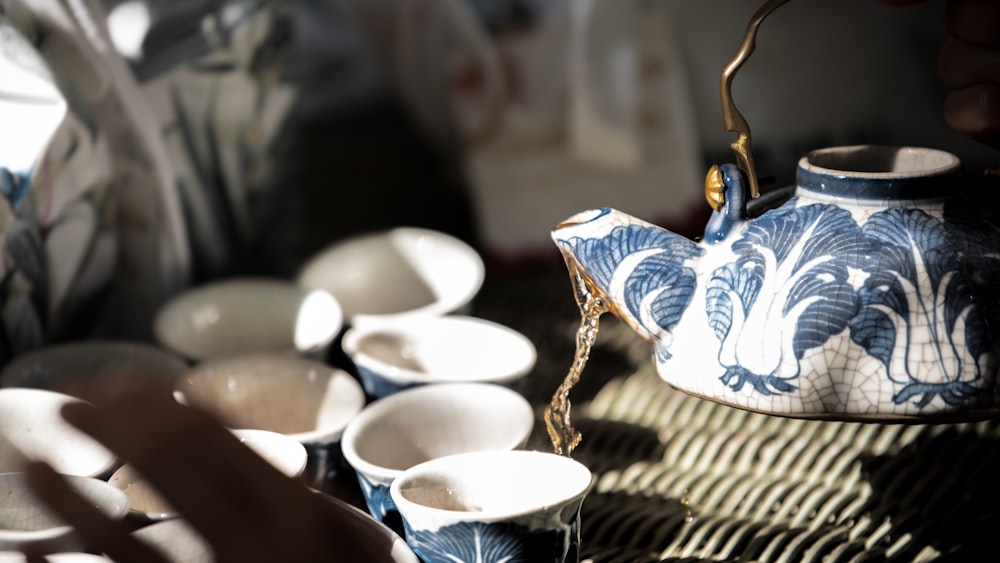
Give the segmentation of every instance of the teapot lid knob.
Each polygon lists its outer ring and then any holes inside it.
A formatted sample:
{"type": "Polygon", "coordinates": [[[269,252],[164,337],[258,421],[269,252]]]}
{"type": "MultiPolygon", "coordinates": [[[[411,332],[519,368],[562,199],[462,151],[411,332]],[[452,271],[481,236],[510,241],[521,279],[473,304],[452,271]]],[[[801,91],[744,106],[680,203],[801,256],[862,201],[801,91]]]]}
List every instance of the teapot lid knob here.
{"type": "Polygon", "coordinates": [[[726,187],[720,167],[714,164],[709,170],[705,179],[705,196],[708,203],[714,211],[721,211],[725,202],[725,197],[726,187]]]}

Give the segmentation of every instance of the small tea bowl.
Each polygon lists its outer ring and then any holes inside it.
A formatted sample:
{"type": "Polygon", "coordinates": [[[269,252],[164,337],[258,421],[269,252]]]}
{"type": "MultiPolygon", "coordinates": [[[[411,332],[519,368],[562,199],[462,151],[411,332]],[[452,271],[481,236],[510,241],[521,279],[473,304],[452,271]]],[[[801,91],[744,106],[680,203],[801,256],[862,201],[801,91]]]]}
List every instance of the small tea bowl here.
{"type": "Polygon", "coordinates": [[[305,355],[322,356],[333,339],[339,335],[343,324],[343,312],[338,302],[330,293],[320,289],[305,289],[290,281],[264,278],[233,278],[213,282],[186,290],[167,301],[158,309],[154,319],[154,334],[159,343],[190,360],[199,361],[249,353],[270,352],[291,352],[305,355]]]}
{"type": "MultiPolygon", "coordinates": [[[[127,518],[136,524],[143,525],[177,516],[176,511],[145,480],[130,464],[126,463],[117,469],[107,481],[124,492],[128,500],[129,510],[127,518]]],[[[236,429],[231,431],[248,447],[285,474],[291,477],[299,477],[304,471],[307,460],[306,448],[299,442],[283,434],[264,430],[250,429],[236,429]]]]}
{"type": "Polygon", "coordinates": [[[260,429],[283,434],[301,443],[307,451],[307,463],[303,477],[309,484],[322,489],[334,477],[341,463],[340,442],[344,428],[365,406],[365,396],[360,384],[347,373],[314,360],[286,354],[251,354],[206,361],[194,366],[177,384],[176,394],[182,402],[208,410],[231,429],[260,429]]]}
{"type": "MultiPolygon", "coordinates": [[[[0,473],[0,550],[15,550],[30,544],[41,546],[50,551],[73,551],[83,548],[72,527],[53,514],[34,494],[25,482],[22,472],[0,473]]],[[[97,478],[74,475],[64,475],[69,485],[92,505],[111,519],[121,519],[127,512],[127,501],[122,491],[97,478]]]]}
{"type": "Polygon", "coordinates": [[[89,436],[70,425],[61,418],[60,410],[64,404],[81,400],[69,395],[49,390],[25,388],[2,388],[0,392],[0,472],[17,472],[23,468],[24,456],[49,463],[56,471],[67,475],[97,477],[105,476],[117,464],[117,456],[89,436]]]}
{"type": "Polygon", "coordinates": [[[510,385],[531,371],[537,360],[536,348],[530,340],[522,334],[504,325],[471,316],[447,315],[414,317],[394,323],[351,327],[344,334],[340,345],[354,365],[369,397],[380,398],[413,386],[445,382],[487,382],[510,385]]]}
{"type": "Polygon", "coordinates": [[[580,509],[593,481],[592,473],[585,465],[568,457],[546,452],[520,450],[463,453],[431,460],[410,468],[395,480],[390,487],[391,496],[402,517],[406,540],[415,553],[426,563],[444,563],[456,561],[502,561],[507,560],[570,563],[579,562],[580,509]]]}
{"type": "Polygon", "coordinates": [[[0,373],[0,387],[26,387],[56,391],[86,400],[90,399],[108,377],[122,376],[153,379],[169,389],[179,377],[189,369],[188,363],[178,355],[160,347],[140,342],[109,340],[88,340],[47,346],[18,356],[6,365],[0,373]]]}
{"type": "Polygon", "coordinates": [[[369,512],[381,522],[396,509],[389,494],[389,485],[405,470],[424,461],[460,452],[487,450],[508,450],[522,447],[530,436],[535,420],[533,409],[525,398],[509,388],[489,383],[444,383],[409,389],[370,403],[345,428],[342,446],[345,459],[355,469],[369,512]]]}
{"type": "Polygon", "coordinates": [[[480,289],[484,279],[484,263],[478,253],[468,244],[450,235],[428,229],[400,227],[389,230],[356,236],[335,243],[310,258],[298,272],[297,281],[303,288],[327,290],[334,295],[343,308],[346,325],[355,326],[376,322],[390,322],[409,315],[439,315],[458,311],[469,304],[480,289]]]}

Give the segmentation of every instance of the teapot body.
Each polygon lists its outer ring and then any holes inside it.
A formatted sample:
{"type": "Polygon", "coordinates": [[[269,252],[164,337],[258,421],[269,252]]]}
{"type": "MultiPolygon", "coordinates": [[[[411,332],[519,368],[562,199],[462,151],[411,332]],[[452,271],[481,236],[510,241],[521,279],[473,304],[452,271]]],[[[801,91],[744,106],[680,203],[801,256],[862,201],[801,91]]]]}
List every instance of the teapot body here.
{"type": "MultiPolygon", "coordinates": [[[[996,376],[1000,360],[1000,312],[1000,233],[963,185],[956,157],[935,150],[868,146],[831,148],[811,153],[800,161],[794,195],[780,206],[748,219],[745,208],[717,211],[703,240],[697,243],[611,209],[580,213],[552,233],[571,268],[580,268],[616,315],[654,345],[654,361],[663,380],[686,392],[750,410],[792,416],[852,419],[979,418],[998,410],[996,376]]],[[[727,191],[743,189],[738,171],[728,169],[727,191]]]]}

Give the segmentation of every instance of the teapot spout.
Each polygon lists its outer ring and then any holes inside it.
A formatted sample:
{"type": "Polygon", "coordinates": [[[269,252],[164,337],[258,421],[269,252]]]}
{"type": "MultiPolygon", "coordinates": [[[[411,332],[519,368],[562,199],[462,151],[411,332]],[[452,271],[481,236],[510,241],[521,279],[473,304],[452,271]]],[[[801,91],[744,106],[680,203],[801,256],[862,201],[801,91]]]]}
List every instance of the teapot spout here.
{"type": "Polygon", "coordinates": [[[600,298],[602,306],[632,328],[639,336],[652,342],[659,342],[672,331],[689,305],[696,287],[696,270],[689,261],[700,257],[705,251],[695,241],[611,208],[600,208],[582,212],[572,216],[554,228],[551,235],[567,263],[578,302],[582,304],[589,293],[600,298]]]}

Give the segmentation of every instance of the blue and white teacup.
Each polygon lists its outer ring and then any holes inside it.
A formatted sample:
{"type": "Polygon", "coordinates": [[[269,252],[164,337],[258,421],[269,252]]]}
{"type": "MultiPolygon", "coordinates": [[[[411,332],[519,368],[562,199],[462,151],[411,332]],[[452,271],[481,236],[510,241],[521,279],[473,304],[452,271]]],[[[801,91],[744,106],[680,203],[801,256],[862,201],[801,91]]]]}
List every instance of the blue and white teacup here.
{"type": "Polygon", "coordinates": [[[341,444],[344,458],[355,470],[369,511],[378,521],[386,521],[387,516],[397,511],[389,492],[390,484],[407,469],[425,461],[457,453],[487,450],[510,450],[521,447],[526,443],[534,427],[535,415],[531,404],[517,392],[501,385],[485,383],[443,383],[408,389],[369,404],[349,423],[344,431],[341,444]]]}
{"type": "Polygon", "coordinates": [[[355,367],[368,396],[375,398],[385,397],[401,390],[427,384],[463,382],[487,382],[512,386],[534,368],[537,360],[537,351],[532,341],[519,332],[507,326],[485,319],[464,315],[425,316],[415,316],[389,323],[352,326],[345,333],[340,345],[355,367]]]}
{"type": "Polygon", "coordinates": [[[592,472],[584,465],[568,457],[540,451],[513,450],[457,454],[429,461],[410,468],[392,483],[390,493],[403,519],[406,541],[424,563],[450,563],[456,561],[474,561],[484,563],[575,563],[579,562],[580,516],[582,504],[593,482],[592,472]]]}

